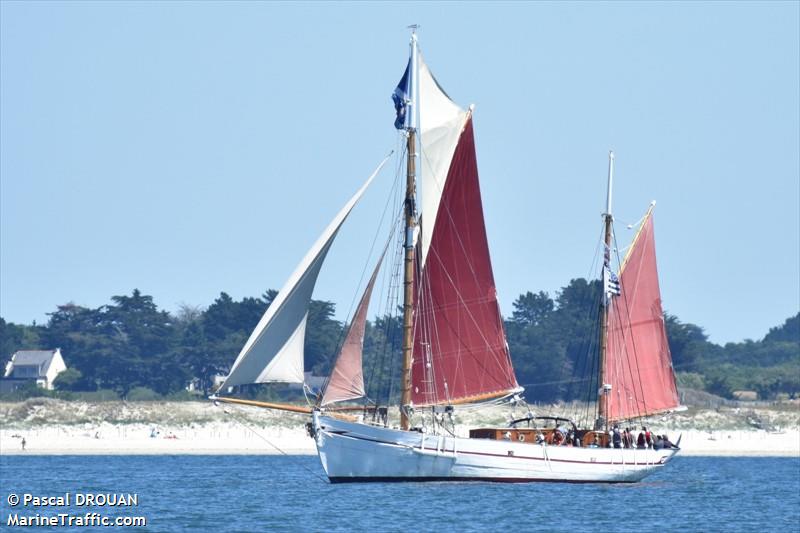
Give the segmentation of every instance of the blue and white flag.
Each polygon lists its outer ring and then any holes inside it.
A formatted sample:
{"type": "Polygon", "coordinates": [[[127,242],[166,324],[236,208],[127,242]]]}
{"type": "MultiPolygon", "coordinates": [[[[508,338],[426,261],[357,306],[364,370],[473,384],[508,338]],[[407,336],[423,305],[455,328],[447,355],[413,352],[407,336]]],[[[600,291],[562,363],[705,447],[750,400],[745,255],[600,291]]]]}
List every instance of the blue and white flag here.
{"type": "Polygon", "coordinates": [[[609,267],[605,266],[603,279],[604,285],[604,291],[609,297],[612,295],[620,295],[621,291],[620,282],[618,277],[609,267]]]}
{"type": "Polygon", "coordinates": [[[394,124],[397,129],[405,129],[406,126],[408,105],[410,101],[410,95],[411,87],[409,74],[411,66],[410,59],[407,67],[399,83],[392,94],[392,98],[395,106],[396,114],[396,119],[394,124]]]}

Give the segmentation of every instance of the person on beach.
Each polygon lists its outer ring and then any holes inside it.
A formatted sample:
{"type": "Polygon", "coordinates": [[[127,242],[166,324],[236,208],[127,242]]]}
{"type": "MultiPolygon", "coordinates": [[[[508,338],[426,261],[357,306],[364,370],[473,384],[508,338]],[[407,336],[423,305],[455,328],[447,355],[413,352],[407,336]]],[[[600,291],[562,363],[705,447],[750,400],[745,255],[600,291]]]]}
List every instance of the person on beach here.
{"type": "Polygon", "coordinates": [[[26,443],[26,439],[23,437],[21,441],[21,446],[23,451],[25,451],[27,442],[26,443]]]}

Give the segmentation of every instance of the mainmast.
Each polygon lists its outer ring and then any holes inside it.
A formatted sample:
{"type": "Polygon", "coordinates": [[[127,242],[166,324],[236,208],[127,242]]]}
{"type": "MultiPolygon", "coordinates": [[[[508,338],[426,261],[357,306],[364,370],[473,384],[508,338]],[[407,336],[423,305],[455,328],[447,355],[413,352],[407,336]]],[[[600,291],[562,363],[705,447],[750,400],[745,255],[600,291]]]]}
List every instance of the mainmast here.
{"type": "Polygon", "coordinates": [[[403,366],[401,382],[400,425],[403,430],[408,430],[410,425],[411,383],[411,372],[413,361],[413,292],[415,253],[415,235],[417,227],[416,212],[416,153],[418,78],[416,25],[413,25],[410,46],[410,66],[409,79],[410,98],[407,104],[405,129],[407,134],[407,176],[405,202],[405,238],[403,326],[403,366]]]}
{"type": "Polygon", "coordinates": [[[612,189],[613,175],[614,153],[610,150],[609,155],[606,211],[603,215],[605,228],[604,235],[603,294],[601,300],[599,369],[598,384],[600,388],[598,392],[598,417],[595,423],[595,429],[603,429],[608,432],[608,401],[611,391],[611,385],[606,382],[605,369],[606,365],[608,333],[608,320],[611,297],[608,291],[610,272],[612,235],[612,189]]]}

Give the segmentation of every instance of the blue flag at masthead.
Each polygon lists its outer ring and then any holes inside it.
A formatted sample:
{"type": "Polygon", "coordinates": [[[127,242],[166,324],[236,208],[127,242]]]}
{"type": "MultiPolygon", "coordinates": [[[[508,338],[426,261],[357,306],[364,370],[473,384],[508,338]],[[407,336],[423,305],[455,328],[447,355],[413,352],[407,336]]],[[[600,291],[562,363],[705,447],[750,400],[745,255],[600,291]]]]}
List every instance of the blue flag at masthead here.
{"type": "Polygon", "coordinates": [[[411,67],[410,59],[407,67],[399,83],[392,94],[392,99],[394,103],[396,112],[396,119],[394,124],[397,129],[404,129],[406,125],[408,106],[411,97],[410,93],[411,89],[409,72],[411,67]]]}

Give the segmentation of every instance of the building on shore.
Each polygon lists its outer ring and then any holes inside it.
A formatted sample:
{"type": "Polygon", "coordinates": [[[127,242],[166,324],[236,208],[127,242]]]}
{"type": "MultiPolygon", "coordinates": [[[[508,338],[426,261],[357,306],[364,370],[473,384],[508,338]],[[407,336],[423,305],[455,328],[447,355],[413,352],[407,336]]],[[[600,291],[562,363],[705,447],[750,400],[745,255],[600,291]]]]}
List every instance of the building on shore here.
{"type": "Polygon", "coordinates": [[[59,347],[53,350],[21,350],[14,353],[6,366],[3,378],[0,382],[0,392],[11,392],[28,383],[35,382],[36,386],[49,390],[54,388],[53,382],[59,374],[67,369],[59,347]]]}

